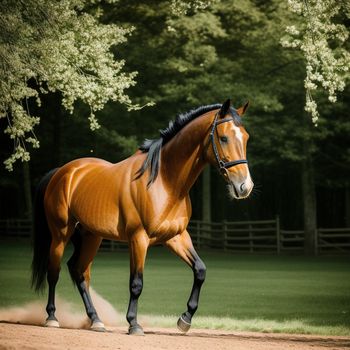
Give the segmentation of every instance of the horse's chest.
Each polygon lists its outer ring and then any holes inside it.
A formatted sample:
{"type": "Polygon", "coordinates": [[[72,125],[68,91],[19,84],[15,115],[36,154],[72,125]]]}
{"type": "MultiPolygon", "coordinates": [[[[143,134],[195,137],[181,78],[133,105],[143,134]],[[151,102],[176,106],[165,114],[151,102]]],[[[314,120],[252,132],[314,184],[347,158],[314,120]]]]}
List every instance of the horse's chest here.
{"type": "Polygon", "coordinates": [[[191,205],[188,197],[180,199],[174,195],[170,195],[159,183],[157,187],[151,188],[147,198],[148,200],[138,202],[143,226],[150,237],[159,237],[159,239],[165,240],[169,237],[170,238],[182,232],[186,229],[191,213],[191,205]]]}

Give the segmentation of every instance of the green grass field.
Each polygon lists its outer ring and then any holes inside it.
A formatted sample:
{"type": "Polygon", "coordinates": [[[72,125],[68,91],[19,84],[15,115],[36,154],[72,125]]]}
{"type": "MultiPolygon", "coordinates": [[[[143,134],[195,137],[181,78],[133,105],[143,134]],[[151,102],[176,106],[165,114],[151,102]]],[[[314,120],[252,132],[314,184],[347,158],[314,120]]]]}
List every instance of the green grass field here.
{"type": "MultiPolygon", "coordinates": [[[[306,333],[336,335],[350,335],[350,258],[345,256],[333,257],[278,256],[254,255],[237,255],[213,252],[199,252],[207,267],[207,278],[202,290],[199,308],[193,322],[193,327],[297,333],[306,333]]],[[[185,310],[192,283],[192,272],[183,262],[162,247],[154,247],[149,250],[144,275],[144,288],[139,303],[139,313],[143,315],[152,315],[153,325],[174,327],[178,316],[185,310]]],[[[29,287],[31,252],[30,244],[0,241],[0,308],[17,306],[33,300],[46,299],[46,295],[38,297],[29,287]]],[[[121,314],[126,312],[129,295],[128,291],[129,269],[128,252],[100,252],[96,257],[92,273],[92,284],[95,290],[110,302],[121,314]]],[[[60,296],[83,309],[78,292],[73,287],[64,263],[57,291],[60,296]]],[[[66,262],[70,253],[69,248],[63,262],[66,262]]]]}

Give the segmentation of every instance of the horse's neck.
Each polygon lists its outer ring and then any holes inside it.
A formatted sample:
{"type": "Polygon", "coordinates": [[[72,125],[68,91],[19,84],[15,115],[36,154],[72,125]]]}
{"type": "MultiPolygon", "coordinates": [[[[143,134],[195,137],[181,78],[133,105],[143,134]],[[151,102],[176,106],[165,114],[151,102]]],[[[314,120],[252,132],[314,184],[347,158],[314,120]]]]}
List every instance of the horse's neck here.
{"type": "Polygon", "coordinates": [[[174,138],[167,143],[162,150],[161,159],[161,175],[171,191],[181,197],[186,196],[202,171],[206,163],[204,155],[206,144],[205,144],[212,120],[212,113],[208,113],[197,118],[184,127],[174,138]]]}

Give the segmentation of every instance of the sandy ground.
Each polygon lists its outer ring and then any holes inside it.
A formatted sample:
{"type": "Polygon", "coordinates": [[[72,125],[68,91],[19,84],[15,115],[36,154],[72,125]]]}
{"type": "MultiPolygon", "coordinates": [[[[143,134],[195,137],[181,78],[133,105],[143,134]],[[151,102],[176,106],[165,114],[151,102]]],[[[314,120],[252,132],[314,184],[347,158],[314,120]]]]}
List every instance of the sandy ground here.
{"type": "Polygon", "coordinates": [[[61,328],[57,329],[2,322],[0,326],[0,349],[12,349],[60,350],[67,349],[82,350],[95,349],[152,350],[156,349],[169,350],[185,349],[198,350],[223,350],[227,349],[242,350],[250,349],[259,350],[295,350],[350,349],[350,337],[331,337],[298,335],[280,334],[273,334],[242,332],[230,332],[214,330],[192,330],[186,335],[182,335],[175,329],[145,328],[145,336],[128,336],[125,327],[118,327],[108,328],[108,332],[102,333],[79,329],[67,329],[61,328]]]}
{"type": "Polygon", "coordinates": [[[175,328],[152,328],[150,320],[145,316],[141,322],[144,326],[145,336],[129,336],[125,324],[125,316],[116,311],[111,304],[91,289],[92,297],[96,307],[107,328],[107,332],[101,333],[88,330],[90,324],[84,312],[74,310],[73,306],[64,300],[57,298],[57,316],[60,321],[62,328],[54,329],[41,326],[46,317],[45,306],[45,301],[35,301],[19,306],[4,309],[0,309],[0,349],[51,350],[83,350],[96,349],[107,350],[111,349],[134,350],[180,350],[244,350],[300,350],[345,349],[350,350],[350,337],[332,337],[245,332],[232,332],[217,330],[207,330],[191,329],[185,336],[175,328]]]}

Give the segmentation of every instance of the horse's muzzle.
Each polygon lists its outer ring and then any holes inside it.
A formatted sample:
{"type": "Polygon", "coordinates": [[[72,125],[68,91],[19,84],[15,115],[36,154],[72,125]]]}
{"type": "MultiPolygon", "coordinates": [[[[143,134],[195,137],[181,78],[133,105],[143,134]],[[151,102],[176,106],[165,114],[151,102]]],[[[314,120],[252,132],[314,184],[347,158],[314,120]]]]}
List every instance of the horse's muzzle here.
{"type": "Polygon", "coordinates": [[[228,182],[229,191],[232,197],[236,199],[243,199],[248,198],[254,186],[254,184],[250,179],[246,179],[245,181],[239,183],[232,181],[232,180],[228,182]]]}

